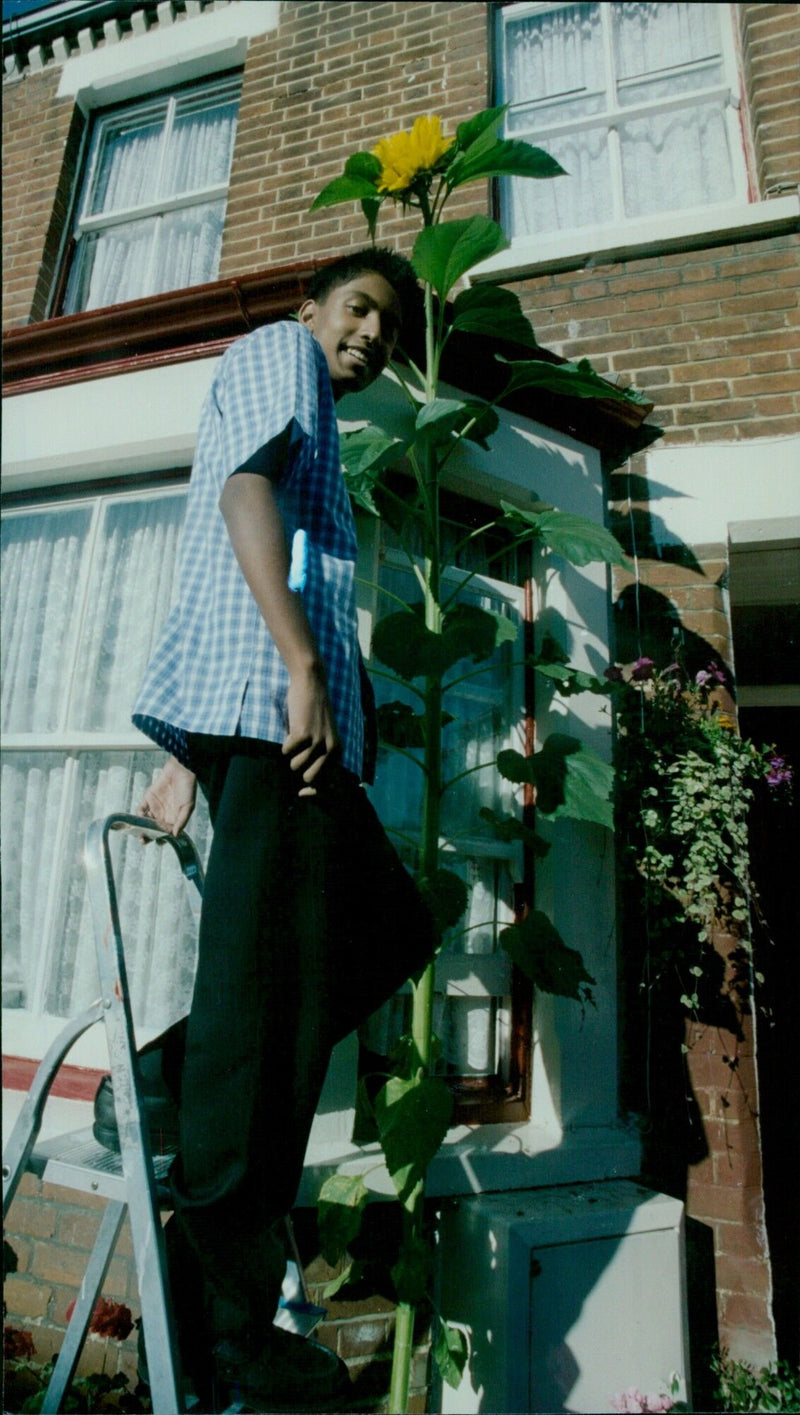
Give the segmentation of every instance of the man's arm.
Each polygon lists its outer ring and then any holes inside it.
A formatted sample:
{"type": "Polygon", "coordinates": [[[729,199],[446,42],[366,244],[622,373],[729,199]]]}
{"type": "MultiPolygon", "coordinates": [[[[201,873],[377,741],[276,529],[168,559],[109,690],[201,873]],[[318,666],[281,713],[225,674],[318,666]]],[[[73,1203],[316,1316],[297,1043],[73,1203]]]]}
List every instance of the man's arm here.
{"type": "Polygon", "coordinates": [[[293,770],[302,772],[303,780],[309,788],[330,757],[339,750],[339,741],[329,701],[324,667],[300,596],[288,589],[289,555],[282,515],[269,477],[241,471],[227,478],[219,503],[236,557],[270,634],[289,673],[288,707],[289,729],[281,747],[293,770]]]}

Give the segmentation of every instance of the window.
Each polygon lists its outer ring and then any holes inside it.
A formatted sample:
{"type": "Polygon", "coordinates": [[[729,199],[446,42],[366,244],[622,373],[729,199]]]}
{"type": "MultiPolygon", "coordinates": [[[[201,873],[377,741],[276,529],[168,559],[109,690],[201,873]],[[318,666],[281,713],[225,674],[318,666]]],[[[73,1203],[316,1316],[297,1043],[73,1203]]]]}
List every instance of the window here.
{"type": "Polygon", "coordinates": [[[94,121],[71,247],[71,260],[62,314],[93,309],[214,280],[218,269],[241,85],[238,76],[212,83],[186,88],[100,114],[94,121]]]}
{"type": "Polygon", "coordinates": [[[747,184],[738,111],[738,78],[727,6],[671,0],[667,3],[629,3],[619,0],[614,3],[511,4],[498,12],[501,99],[510,105],[505,132],[543,147],[558,160],[568,176],[540,182],[502,181],[500,195],[505,229],[511,239],[619,225],[660,215],[747,200],[747,184]]]}
{"type": "MultiPolygon", "coordinates": [[[[86,828],[99,815],[134,808],[164,757],[130,725],[130,705],[173,596],[176,558],[187,492],[173,485],[169,490],[82,496],[7,511],[2,526],[2,590],[5,609],[2,644],[3,961],[3,1006],[41,1023],[49,1017],[73,1016],[93,1001],[97,991],[94,938],[81,854],[86,828]]],[[[135,1021],[154,1033],[181,1014],[191,995],[196,933],[188,895],[172,853],[115,837],[121,913],[135,1021]]],[[[207,842],[208,822],[201,811],[192,830],[201,850],[207,842]]]]}
{"type": "MultiPolygon", "coordinates": [[[[130,706],[174,595],[186,486],[174,482],[122,491],[91,490],[10,507],[2,520],[2,588],[5,612],[2,644],[4,750],[2,758],[4,1007],[40,1026],[43,1019],[75,1015],[96,997],[94,940],[82,861],[83,839],[90,820],[116,810],[133,809],[164,755],[130,726],[130,706]]],[[[495,770],[474,770],[505,746],[519,744],[524,702],[519,646],[503,645],[487,665],[464,665],[463,680],[447,705],[454,718],[445,735],[445,776],[460,779],[446,792],[443,826],[450,866],[468,882],[470,903],[463,931],[441,955],[437,966],[437,1027],[447,1073],[494,1095],[512,1090],[512,968],[507,954],[498,947],[498,930],[513,920],[513,880],[521,878],[517,847],[496,842],[482,827],[480,808],[514,811],[514,789],[495,770]]],[[[125,939],[136,1024],[155,1034],[189,1005],[197,935],[189,898],[172,853],[115,836],[123,936],[125,939]]],[[[366,639],[375,615],[392,609],[394,594],[414,598],[413,569],[386,526],[361,524],[361,610],[366,639]]],[[[420,812],[420,769],[406,758],[382,747],[373,791],[377,811],[412,867],[420,812]]],[[[475,603],[519,620],[523,615],[516,563],[484,535],[469,540],[456,559],[453,581],[472,573],[468,594],[475,603]]],[[[368,1049],[386,1054],[402,1027],[409,996],[401,994],[371,1021],[364,1036],[368,1049]]],[[[201,802],[189,828],[202,854],[208,847],[210,828],[201,802]]],[[[411,695],[378,675],[373,678],[379,703],[411,695]]],[[[448,523],[452,544],[465,541],[464,514],[448,523]]]]}

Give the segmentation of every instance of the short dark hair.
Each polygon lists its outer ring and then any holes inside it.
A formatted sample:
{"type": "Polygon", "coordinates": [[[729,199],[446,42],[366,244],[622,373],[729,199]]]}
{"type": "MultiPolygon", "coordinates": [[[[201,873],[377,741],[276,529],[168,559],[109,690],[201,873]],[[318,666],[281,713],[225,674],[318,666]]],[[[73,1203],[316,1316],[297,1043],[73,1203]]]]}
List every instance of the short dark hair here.
{"type": "Polygon", "coordinates": [[[416,325],[421,312],[421,292],[415,272],[409,260],[388,247],[366,247],[349,253],[325,265],[315,272],[306,289],[306,297],[322,303],[334,289],[353,280],[363,273],[378,273],[394,288],[399,299],[404,327],[416,325]]]}

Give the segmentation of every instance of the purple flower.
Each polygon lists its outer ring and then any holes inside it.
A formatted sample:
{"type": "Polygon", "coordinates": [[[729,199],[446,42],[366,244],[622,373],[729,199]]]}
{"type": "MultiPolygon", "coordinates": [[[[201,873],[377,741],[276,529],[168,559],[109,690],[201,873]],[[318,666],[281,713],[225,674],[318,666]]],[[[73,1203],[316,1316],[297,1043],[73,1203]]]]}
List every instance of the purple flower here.
{"type": "Polygon", "coordinates": [[[623,673],[621,667],[616,664],[611,664],[604,672],[604,677],[611,682],[623,682],[623,673]]]}
{"type": "Polygon", "coordinates": [[[774,754],[768,759],[766,777],[767,784],[772,787],[787,786],[791,784],[793,775],[792,770],[787,764],[786,759],[774,754]]]}
{"type": "Polygon", "coordinates": [[[725,673],[721,670],[716,662],[712,661],[706,669],[702,669],[695,675],[695,684],[699,687],[705,687],[714,682],[722,684],[726,683],[726,678],[725,673]]]}
{"type": "Polygon", "coordinates": [[[631,674],[632,681],[641,682],[652,679],[654,671],[654,661],[648,657],[641,657],[632,665],[631,674]]]}

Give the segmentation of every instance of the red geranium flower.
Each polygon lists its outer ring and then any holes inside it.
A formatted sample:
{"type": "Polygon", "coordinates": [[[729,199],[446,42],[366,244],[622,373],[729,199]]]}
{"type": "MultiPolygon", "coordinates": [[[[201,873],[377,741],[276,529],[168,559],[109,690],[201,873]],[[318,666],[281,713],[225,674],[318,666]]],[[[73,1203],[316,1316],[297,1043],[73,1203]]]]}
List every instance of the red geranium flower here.
{"type": "MultiPolygon", "coordinates": [[[[131,1311],[127,1306],[109,1299],[99,1298],[95,1306],[89,1326],[90,1332],[101,1337],[110,1338],[122,1341],[129,1335],[134,1325],[131,1311]]],[[[66,1320],[70,1320],[75,1307],[74,1299],[66,1309],[66,1320]]]]}

